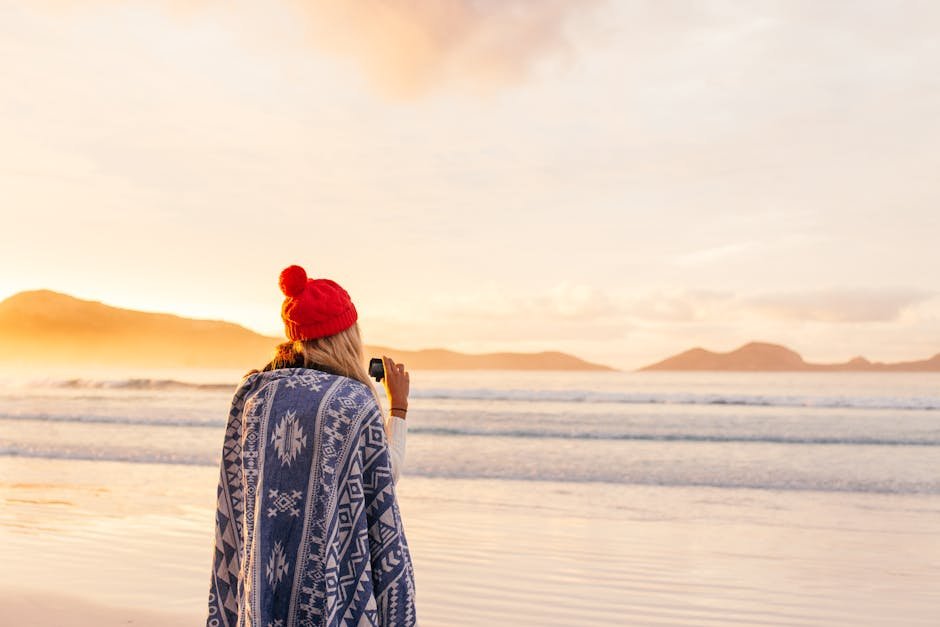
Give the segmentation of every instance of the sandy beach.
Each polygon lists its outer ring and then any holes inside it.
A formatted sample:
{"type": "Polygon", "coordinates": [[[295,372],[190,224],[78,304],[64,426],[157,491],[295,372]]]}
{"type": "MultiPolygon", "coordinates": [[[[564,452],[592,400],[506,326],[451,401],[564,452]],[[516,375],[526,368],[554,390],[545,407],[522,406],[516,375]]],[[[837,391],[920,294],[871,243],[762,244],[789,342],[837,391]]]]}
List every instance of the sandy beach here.
{"type": "MultiPolygon", "coordinates": [[[[419,623],[426,626],[777,625],[934,625],[940,610],[940,486],[938,482],[940,397],[930,376],[794,375],[677,375],[613,373],[424,373],[410,413],[407,456],[397,493],[414,564],[419,623]]],[[[161,374],[98,373],[82,380],[72,377],[5,381],[0,387],[0,592],[4,625],[104,627],[122,625],[204,625],[213,541],[218,459],[232,375],[181,371],[161,374]]]]}
{"type": "MultiPolygon", "coordinates": [[[[940,573],[940,505],[934,497],[886,495],[769,494],[758,490],[697,489],[588,483],[520,482],[404,477],[398,489],[416,570],[419,616],[423,625],[850,625],[934,625],[939,599],[935,584],[940,573]]],[[[1,535],[5,567],[0,576],[0,596],[7,625],[195,625],[203,623],[211,541],[215,470],[204,467],[65,460],[0,458],[1,535]]]]}

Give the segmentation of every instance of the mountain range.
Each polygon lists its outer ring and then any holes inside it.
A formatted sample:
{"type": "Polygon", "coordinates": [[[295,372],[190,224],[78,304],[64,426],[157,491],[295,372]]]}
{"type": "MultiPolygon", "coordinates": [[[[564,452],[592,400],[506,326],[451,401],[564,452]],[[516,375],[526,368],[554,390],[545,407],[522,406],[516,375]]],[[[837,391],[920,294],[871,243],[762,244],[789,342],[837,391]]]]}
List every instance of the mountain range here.
{"type": "MultiPolygon", "coordinates": [[[[230,322],[190,319],[170,314],[150,313],[119,308],[47,290],[19,292],[0,303],[0,362],[28,365],[63,363],[114,366],[244,368],[260,367],[270,359],[276,345],[284,339],[265,336],[230,322]]],[[[468,354],[442,349],[410,351],[378,346],[365,346],[365,353],[370,356],[387,355],[413,369],[597,370],[613,370],[607,366],[591,363],[562,352],[468,354]]]]}
{"type": "MultiPolygon", "coordinates": [[[[231,322],[191,319],[169,314],[152,313],[123,309],[47,290],[20,292],[0,303],[0,362],[28,365],[51,364],[80,364],[114,366],[248,368],[259,367],[268,361],[281,338],[265,336],[231,322]]],[[[643,371],[844,371],[879,372],[902,371],[940,372],[940,353],[926,360],[891,363],[873,362],[859,356],[846,362],[825,364],[807,362],[796,352],[784,346],[763,342],[752,342],[726,353],[694,348],[639,369],[643,371]]],[[[589,362],[563,352],[467,354],[439,348],[411,351],[379,346],[365,346],[368,356],[388,355],[414,369],[481,370],[614,370],[607,366],[589,362]]]]}
{"type": "Polygon", "coordinates": [[[694,348],[642,368],[642,371],[840,371],[875,372],[904,371],[940,372],[940,352],[927,360],[891,363],[872,362],[862,357],[856,357],[846,362],[840,363],[822,364],[806,362],[800,354],[784,346],[770,343],[753,342],[744,345],[732,351],[723,353],[709,351],[702,348],[694,348]]]}

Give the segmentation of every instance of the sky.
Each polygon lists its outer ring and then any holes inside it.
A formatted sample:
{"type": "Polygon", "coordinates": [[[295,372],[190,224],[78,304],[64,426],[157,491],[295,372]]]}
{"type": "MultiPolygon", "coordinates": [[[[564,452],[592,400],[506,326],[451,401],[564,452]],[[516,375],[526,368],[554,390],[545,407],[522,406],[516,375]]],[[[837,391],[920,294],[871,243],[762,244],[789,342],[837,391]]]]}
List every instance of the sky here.
{"type": "Polygon", "coordinates": [[[410,0],[134,1],[0,1],[0,298],[42,287],[122,307],[232,321],[270,335],[280,335],[278,272],[293,262],[345,286],[356,304],[366,342],[408,349],[443,347],[472,352],[560,350],[620,368],[636,368],[693,346],[725,351],[752,340],[783,343],[814,361],[920,359],[940,351],[940,5],[931,1],[410,0]]]}

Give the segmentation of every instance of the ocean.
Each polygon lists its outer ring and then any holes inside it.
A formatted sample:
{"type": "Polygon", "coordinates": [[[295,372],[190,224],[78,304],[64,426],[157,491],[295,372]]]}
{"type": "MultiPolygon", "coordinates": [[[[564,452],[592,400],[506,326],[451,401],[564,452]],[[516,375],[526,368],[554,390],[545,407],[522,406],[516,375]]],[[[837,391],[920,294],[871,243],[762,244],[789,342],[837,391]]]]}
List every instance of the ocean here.
{"type": "MultiPolygon", "coordinates": [[[[940,376],[932,374],[802,373],[550,373],[465,371],[416,373],[409,417],[407,474],[428,477],[584,482],[673,486],[940,495],[940,376]]],[[[184,370],[168,377],[8,378],[0,383],[0,455],[51,458],[216,466],[219,459],[222,433],[237,375],[184,370]]]]}
{"type": "MultiPolygon", "coordinates": [[[[397,489],[416,574],[421,625],[936,625],[940,606],[940,375],[928,373],[699,373],[428,371],[412,373],[406,461],[397,489]]],[[[241,372],[201,370],[138,370],[0,374],[0,545],[5,566],[0,572],[0,604],[25,625],[79,624],[62,617],[85,616],[85,625],[195,625],[203,621],[211,551],[215,490],[223,433],[232,394],[241,372]]]]}

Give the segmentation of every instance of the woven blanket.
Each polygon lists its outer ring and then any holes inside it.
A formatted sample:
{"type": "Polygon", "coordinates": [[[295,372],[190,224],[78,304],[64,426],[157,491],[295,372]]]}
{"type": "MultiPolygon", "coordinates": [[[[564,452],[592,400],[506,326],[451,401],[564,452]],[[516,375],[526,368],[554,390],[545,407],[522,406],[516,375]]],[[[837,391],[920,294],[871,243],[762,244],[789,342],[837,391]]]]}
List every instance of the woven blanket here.
{"type": "Polygon", "coordinates": [[[253,374],[242,381],[233,400],[223,447],[216,519],[216,540],[207,625],[211,627],[414,626],[414,576],[391,475],[383,418],[371,390],[360,382],[310,369],[290,368],[253,374]]]}

